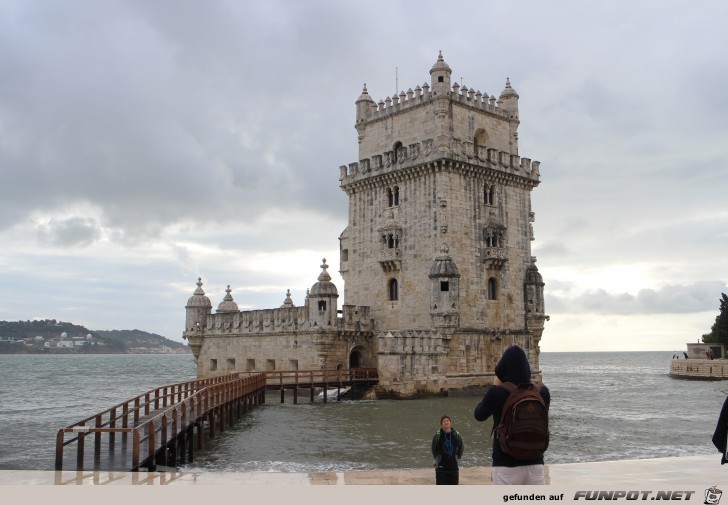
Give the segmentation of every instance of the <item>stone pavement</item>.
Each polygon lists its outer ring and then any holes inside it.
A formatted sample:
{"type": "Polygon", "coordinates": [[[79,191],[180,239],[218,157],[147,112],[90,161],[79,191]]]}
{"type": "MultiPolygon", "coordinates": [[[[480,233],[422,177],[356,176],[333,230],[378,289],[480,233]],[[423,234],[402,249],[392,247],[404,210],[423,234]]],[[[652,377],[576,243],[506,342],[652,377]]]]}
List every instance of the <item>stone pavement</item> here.
{"type": "MultiPolygon", "coordinates": [[[[0,485],[69,485],[73,486],[116,485],[153,485],[178,486],[201,485],[267,485],[298,486],[327,485],[428,485],[434,484],[434,471],[430,468],[420,469],[302,473],[256,472],[232,472],[228,473],[210,472],[108,472],[42,471],[12,470],[0,471],[0,485]]],[[[728,466],[720,466],[720,454],[698,456],[547,465],[546,470],[547,484],[572,487],[583,486],[610,487],[632,485],[652,486],[689,484],[704,487],[726,483],[728,479],[728,466]]],[[[491,485],[490,467],[461,468],[460,483],[464,485],[491,485]]]]}

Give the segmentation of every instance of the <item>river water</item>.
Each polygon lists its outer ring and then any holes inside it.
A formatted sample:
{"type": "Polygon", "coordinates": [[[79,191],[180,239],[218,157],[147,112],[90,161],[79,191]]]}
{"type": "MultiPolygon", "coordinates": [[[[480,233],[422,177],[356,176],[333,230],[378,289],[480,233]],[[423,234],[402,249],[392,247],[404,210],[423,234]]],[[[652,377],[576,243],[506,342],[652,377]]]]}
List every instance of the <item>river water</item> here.
{"type": "MultiPolygon", "coordinates": [[[[186,470],[221,471],[342,471],[347,470],[421,468],[431,466],[430,442],[443,413],[449,414],[466,443],[461,466],[490,466],[492,421],[476,422],[472,414],[479,397],[453,397],[410,400],[367,400],[320,403],[281,403],[278,394],[267,394],[267,403],[252,410],[232,428],[214,438],[186,470]]],[[[706,454],[715,452],[710,441],[721,406],[728,392],[728,381],[691,381],[672,379],[667,374],[672,352],[634,352],[626,353],[542,353],[541,360],[544,381],[552,395],[550,415],[551,444],[546,454],[547,464],[706,454]]],[[[0,469],[52,469],[56,430],[155,387],[194,378],[195,368],[191,355],[0,355],[0,469]]]]}

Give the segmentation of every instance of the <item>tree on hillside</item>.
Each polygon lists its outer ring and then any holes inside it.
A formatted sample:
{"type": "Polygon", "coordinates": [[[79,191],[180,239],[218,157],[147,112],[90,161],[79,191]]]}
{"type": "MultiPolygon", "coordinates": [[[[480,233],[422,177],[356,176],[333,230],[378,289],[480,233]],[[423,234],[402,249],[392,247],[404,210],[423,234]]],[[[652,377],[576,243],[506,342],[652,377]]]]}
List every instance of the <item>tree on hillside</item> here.
{"type": "Polygon", "coordinates": [[[722,292],[720,302],[720,312],[716,318],[710,333],[703,335],[702,339],[704,343],[722,343],[728,345],[728,296],[722,292]]]}

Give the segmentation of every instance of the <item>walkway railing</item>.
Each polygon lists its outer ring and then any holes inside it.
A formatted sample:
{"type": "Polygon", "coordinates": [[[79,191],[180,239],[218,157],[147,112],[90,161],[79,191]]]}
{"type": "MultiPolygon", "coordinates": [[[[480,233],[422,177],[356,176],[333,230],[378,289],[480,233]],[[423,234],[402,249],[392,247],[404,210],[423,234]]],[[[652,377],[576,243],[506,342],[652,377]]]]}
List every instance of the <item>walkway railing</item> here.
{"type": "Polygon", "coordinates": [[[63,470],[64,464],[74,461],[65,459],[66,447],[75,443],[75,468],[82,471],[89,458],[93,460],[93,469],[120,469],[137,471],[141,466],[153,470],[157,464],[175,466],[192,460],[195,444],[198,449],[204,448],[204,421],[208,423],[210,436],[214,437],[217,423],[223,432],[226,424],[232,425],[235,415],[239,417],[253,406],[264,401],[265,376],[261,374],[246,376],[232,374],[224,376],[164,386],[147,392],[95,415],[61,429],[57,432],[55,470],[63,470]],[[86,447],[86,438],[93,436],[93,446],[86,447]]]}

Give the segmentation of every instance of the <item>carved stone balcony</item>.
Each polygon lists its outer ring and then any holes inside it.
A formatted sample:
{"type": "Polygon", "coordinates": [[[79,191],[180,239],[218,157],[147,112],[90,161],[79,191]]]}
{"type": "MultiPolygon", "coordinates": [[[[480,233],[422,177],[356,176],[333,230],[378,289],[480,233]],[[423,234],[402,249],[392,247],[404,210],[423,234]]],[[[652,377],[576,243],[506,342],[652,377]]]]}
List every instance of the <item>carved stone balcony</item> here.
{"type": "Polygon", "coordinates": [[[400,270],[401,258],[401,250],[398,248],[385,248],[380,250],[378,260],[380,264],[385,272],[397,271],[400,270]]]}
{"type": "Polygon", "coordinates": [[[482,260],[485,264],[486,268],[497,269],[501,269],[508,260],[505,247],[486,247],[481,248],[481,256],[482,260]]]}

